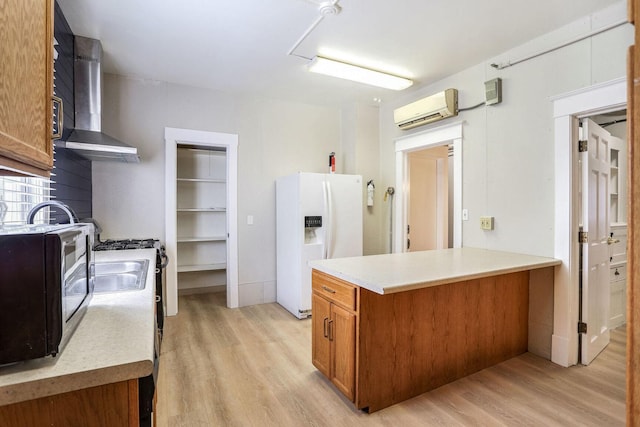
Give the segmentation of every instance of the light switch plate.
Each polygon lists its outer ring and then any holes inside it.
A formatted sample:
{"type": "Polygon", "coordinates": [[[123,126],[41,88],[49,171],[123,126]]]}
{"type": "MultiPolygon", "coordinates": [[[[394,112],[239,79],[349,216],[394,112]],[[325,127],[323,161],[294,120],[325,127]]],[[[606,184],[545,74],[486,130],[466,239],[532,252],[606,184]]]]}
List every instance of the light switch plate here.
{"type": "Polygon", "coordinates": [[[480,220],[481,229],[486,230],[493,230],[494,228],[494,217],[490,216],[482,216],[481,215],[480,220]]]}

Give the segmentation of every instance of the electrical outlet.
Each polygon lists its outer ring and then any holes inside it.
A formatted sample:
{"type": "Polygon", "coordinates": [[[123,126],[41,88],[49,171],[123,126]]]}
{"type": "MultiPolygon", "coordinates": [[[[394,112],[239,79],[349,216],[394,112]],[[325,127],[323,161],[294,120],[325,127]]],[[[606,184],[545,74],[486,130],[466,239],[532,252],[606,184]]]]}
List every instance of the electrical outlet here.
{"type": "Polygon", "coordinates": [[[481,216],[480,219],[480,223],[481,229],[486,230],[493,230],[494,228],[494,217],[490,216],[481,216]]]}

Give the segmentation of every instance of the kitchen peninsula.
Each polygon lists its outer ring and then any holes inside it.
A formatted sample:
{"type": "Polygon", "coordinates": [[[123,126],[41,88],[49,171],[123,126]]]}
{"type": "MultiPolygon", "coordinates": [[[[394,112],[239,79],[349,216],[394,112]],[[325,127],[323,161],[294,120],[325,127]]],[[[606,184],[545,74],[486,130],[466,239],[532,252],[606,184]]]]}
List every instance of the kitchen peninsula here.
{"type": "Polygon", "coordinates": [[[562,262],[551,258],[472,248],[451,249],[312,261],[312,349],[313,364],[358,408],[373,412],[402,401],[523,353],[528,349],[530,272],[539,269],[551,270],[544,277],[553,278],[552,269],[562,262]]]}

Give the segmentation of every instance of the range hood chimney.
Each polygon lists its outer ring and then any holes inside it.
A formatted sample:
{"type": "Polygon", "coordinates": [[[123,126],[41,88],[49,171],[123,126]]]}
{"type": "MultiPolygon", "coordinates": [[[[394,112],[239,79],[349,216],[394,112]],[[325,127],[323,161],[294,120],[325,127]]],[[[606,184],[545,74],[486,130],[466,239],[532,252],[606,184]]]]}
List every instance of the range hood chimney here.
{"type": "Polygon", "coordinates": [[[137,149],[106,134],[101,131],[102,87],[102,47],[100,41],[84,37],[75,36],[74,85],[75,119],[75,128],[66,141],[58,141],[58,145],[73,150],[87,159],[94,161],[115,161],[131,163],[138,163],[140,159],[137,153],[137,149]]]}

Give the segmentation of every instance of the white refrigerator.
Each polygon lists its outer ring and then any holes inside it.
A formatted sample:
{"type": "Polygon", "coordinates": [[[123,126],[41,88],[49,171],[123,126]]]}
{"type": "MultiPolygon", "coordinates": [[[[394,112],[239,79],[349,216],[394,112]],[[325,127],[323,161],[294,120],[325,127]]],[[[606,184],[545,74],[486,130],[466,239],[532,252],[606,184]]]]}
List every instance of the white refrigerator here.
{"type": "Polygon", "coordinates": [[[358,175],[307,173],[300,173],[278,178],[276,182],[277,250],[277,302],[301,320],[311,315],[311,270],[307,262],[311,260],[357,256],[362,256],[363,236],[363,190],[362,177],[358,175]]]}

